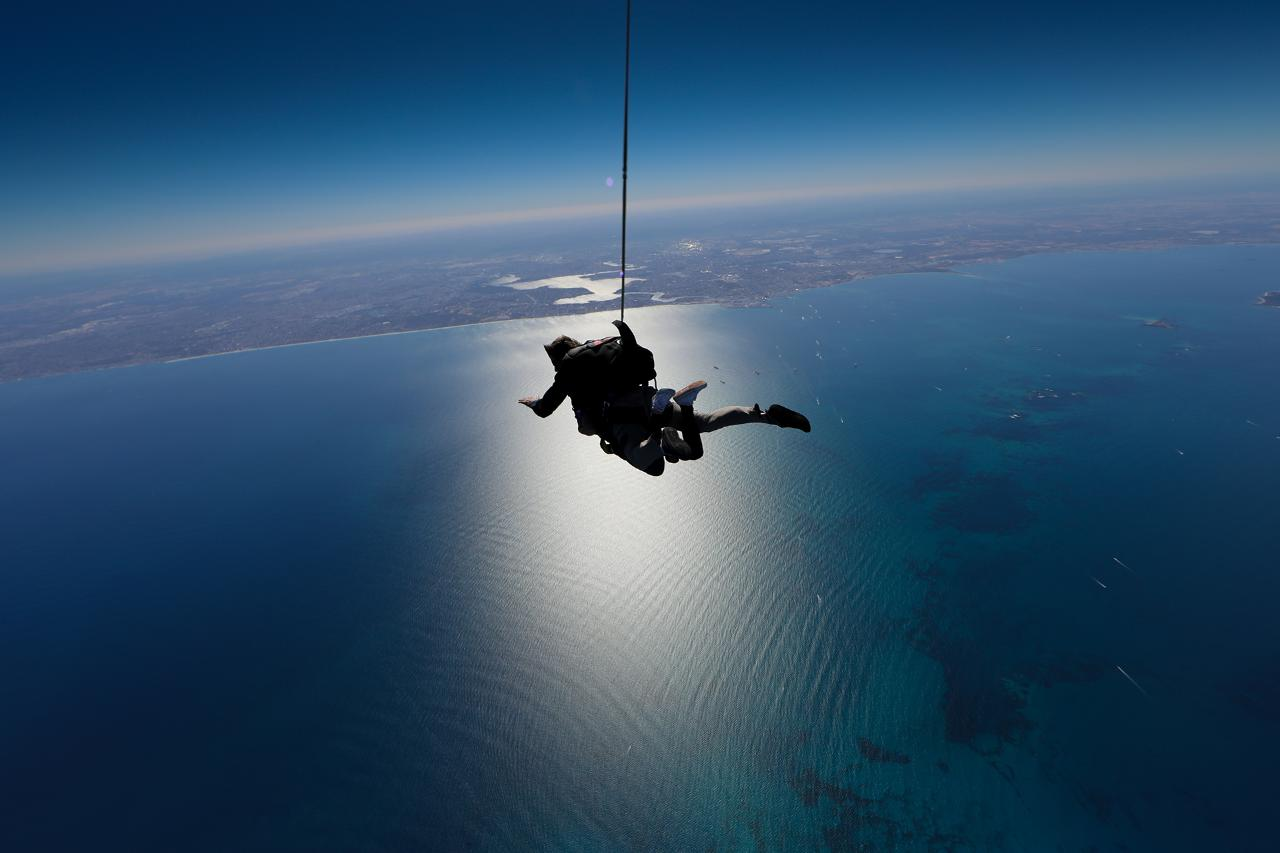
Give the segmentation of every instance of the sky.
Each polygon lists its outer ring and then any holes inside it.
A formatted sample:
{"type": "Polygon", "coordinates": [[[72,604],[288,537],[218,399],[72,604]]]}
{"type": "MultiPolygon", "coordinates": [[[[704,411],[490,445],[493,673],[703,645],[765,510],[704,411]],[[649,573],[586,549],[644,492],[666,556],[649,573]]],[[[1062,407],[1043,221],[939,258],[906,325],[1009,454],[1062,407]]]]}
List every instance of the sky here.
{"type": "MultiPolygon", "coordinates": [[[[625,0],[363,3],[95,4],[80,10],[44,3],[6,14],[0,52],[0,273],[369,235],[607,213],[619,205],[625,0]]],[[[1174,177],[1280,173],[1280,12],[1275,4],[972,4],[633,0],[629,201],[643,209],[953,187],[998,187],[1174,177]]]]}

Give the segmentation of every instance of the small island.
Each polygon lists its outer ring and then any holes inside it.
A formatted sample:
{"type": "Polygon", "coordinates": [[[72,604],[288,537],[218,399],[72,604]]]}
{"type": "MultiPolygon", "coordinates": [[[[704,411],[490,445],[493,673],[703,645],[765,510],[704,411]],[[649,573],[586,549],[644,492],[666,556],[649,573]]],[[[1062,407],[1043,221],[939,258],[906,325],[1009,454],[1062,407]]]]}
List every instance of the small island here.
{"type": "Polygon", "coordinates": [[[1176,328],[1172,322],[1164,318],[1156,318],[1156,319],[1145,321],[1144,326],[1155,328],[1172,329],[1176,328]]]}
{"type": "Polygon", "coordinates": [[[1266,291],[1258,299],[1256,304],[1269,307],[1280,307],[1280,291],[1266,291]]]}

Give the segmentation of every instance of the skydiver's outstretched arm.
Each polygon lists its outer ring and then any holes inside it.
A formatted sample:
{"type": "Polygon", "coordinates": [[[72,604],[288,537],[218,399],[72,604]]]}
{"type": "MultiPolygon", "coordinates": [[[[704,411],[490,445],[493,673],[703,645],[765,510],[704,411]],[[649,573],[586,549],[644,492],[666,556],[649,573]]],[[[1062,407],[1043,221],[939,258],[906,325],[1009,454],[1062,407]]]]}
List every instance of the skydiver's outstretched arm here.
{"type": "Polygon", "coordinates": [[[567,392],[557,377],[553,384],[540,398],[528,397],[519,399],[518,402],[529,407],[541,418],[545,418],[557,409],[567,396],[567,392]]]}

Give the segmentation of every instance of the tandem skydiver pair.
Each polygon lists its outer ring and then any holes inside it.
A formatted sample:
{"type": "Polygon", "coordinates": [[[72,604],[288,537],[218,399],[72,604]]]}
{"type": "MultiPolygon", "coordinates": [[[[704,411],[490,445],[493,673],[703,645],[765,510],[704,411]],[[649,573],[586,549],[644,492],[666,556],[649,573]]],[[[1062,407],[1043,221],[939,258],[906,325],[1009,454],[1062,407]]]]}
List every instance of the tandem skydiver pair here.
{"type": "Polygon", "coordinates": [[[652,352],[639,345],[626,322],[615,320],[619,335],[581,343],[563,334],[544,347],[556,371],[552,386],[539,398],[528,397],[518,400],[545,419],[568,397],[581,434],[599,437],[601,448],[654,477],[663,474],[666,464],[699,459],[703,456],[702,434],[733,426],[758,423],[810,432],[811,426],[806,416],[776,403],[763,410],[760,406],[728,406],[706,413],[695,411],[694,400],[708,384],[699,379],[678,390],[653,388],[647,384],[656,377],[652,352]]]}

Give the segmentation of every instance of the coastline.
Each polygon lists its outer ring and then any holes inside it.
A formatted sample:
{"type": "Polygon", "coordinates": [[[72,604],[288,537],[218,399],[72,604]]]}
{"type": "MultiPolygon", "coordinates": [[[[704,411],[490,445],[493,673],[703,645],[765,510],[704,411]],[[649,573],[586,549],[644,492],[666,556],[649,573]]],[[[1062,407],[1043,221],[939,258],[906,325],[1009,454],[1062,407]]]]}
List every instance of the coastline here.
{"type": "MultiPolygon", "coordinates": [[[[744,303],[728,299],[686,297],[658,303],[649,302],[631,307],[633,311],[655,308],[675,308],[694,305],[714,305],[725,308],[749,308],[764,307],[773,299],[811,290],[818,291],[873,279],[928,273],[967,274],[958,271],[966,268],[994,264],[1025,257],[1044,255],[1073,255],[1083,253],[1111,254],[1173,251],[1181,249],[1235,246],[1280,246],[1279,240],[1271,242],[1249,241],[1231,241],[1219,243],[1188,243],[1157,247],[1133,247],[1067,248],[1055,247],[1051,250],[1016,252],[983,258],[968,262],[925,269],[905,269],[898,271],[856,273],[842,281],[814,286],[781,290],[744,303]]],[[[9,379],[0,378],[0,386],[111,370],[160,364],[172,364],[270,350],[431,332],[508,322],[584,316],[616,311],[616,300],[582,304],[591,306],[591,310],[553,312],[525,317],[500,317],[472,322],[305,340],[245,347],[186,356],[149,358],[94,367],[37,374],[9,379]]]]}

